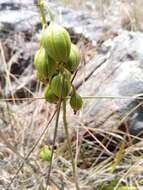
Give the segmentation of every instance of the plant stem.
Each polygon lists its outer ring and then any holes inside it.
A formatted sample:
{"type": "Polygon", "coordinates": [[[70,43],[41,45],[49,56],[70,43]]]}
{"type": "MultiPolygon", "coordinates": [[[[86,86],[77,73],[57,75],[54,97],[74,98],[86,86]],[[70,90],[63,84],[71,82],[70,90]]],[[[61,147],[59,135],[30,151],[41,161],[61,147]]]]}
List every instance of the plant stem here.
{"type": "Polygon", "coordinates": [[[49,181],[51,172],[52,166],[53,157],[55,144],[57,135],[57,132],[59,120],[60,112],[62,100],[62,95],[64,87],[64,78],[63,76],[62,86],[59,100],[57,107],[58,105],[57,110],[57,115],[56,119],[55,128],[53,142],[52,148],[51,159],[50,161],[48,174],[47,179],[47,183],[46,183],[48,187],[49,183],[49,181]]]}
{"type": "Polygon", "coordinates": [[[71,143],[69,135],[68,126],[66,115],[66,99],[64,99],[63,102],[63,120],[65,133],[67,141],[69,152],[71,159],[73,172],[74,180],[75,180],[76,190],[80,190],[78,183],[77,174],[75,162],[75,159],[74,161],[72,150],[71,143]]]}
{"type": "Polygon", "coordinates": [[[45,29],[47,25],[45,13],[45,0],[39,0],[39,7],[41,19],[41,21],[43,29],[45,29]]]}
{"type": "Polygon", "coordinates": [[[47,179],[47,184],[46,182],[47,186],[49,183],[50,175],[52,167],[52,164],[54,152],[55,142],[56,142],[57,132],[59,119],[60,111],[62,99],[60,98],[58,105],[57,112],[56,120],[54,134],[53,142],[52,147],[51,158],[49,166],[48,174],[47,179]]]}

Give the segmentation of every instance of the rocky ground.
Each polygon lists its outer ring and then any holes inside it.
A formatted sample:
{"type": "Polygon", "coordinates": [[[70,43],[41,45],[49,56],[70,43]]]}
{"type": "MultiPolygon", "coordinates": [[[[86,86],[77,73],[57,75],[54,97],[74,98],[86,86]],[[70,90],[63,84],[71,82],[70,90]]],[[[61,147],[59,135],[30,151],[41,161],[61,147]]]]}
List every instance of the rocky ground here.
{"type": "MultiPolygon", "coordinates": [[[[125,185],[137,189],[142,189],[142,139],[143,119],[142,114],[143,72],[143,41],[142,24],[141,20],[142,16],[140,9],[141,5],[141,1],[118,1],[110,0],[103,4],[102,0],[81,2],[80,1],[72,1],[70,5],[55,1],[49,1],[48,4],[55,15],[56,21],[60,23],[66,27],[70,33],[73,42],[79,46],[81,51],[82,60],[76,77],[74,83],[78,91],[84,97],[84,105],[82,111],[75,115],[69,107],[67,118],[71,136],[73,151],[77,160],[79,181],[82,190],[86,190],[101,189],[102,184],[106,185],[112,183],[125,185]],[[96,98],[86,98],[94,95],[96,98]]],[[[0,189],[4,190],[15,175],[22,162],[46,127],[56,108],[55,106],[49,104],[42,99],[35,99],[38,97],[43,97],[43,86],[35,81],[35,70],[33,62],[35,53],[38,48],[38,41],[41,30],[39,14],[35,1],[5,0],[0,0],[0,7],[0,96],[0,169],[0,189]],[[12,101],[3,101],[7,98],[12,98],[12,101]],[[24,99],[17,100],[17,98],[32,98],[28,100],[24,99]]],[[[23,168],[17,175],[10,187],[13,190],[34,189],[44,189],[45,181],[47,174],[48,165],[39,159],[39,149],[44,144],[52,144],[53,138],[54,123],[54,118],[45,134],[36,147],[28,159],[23,168]]],[[[55,187],[51,185],[51,189],[74,189],[74,184],[71,173],[71,166],[65,141],[61,114],[52,173],[51,178],[51,182],[55,187]]]]}

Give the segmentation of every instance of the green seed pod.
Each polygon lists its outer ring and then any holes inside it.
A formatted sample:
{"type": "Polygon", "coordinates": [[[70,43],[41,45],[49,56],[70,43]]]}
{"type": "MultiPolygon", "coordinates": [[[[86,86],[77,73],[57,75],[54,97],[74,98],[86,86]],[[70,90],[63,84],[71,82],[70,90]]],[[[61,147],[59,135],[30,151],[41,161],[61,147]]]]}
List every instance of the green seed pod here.
{"type": "Polygon", "coordinates": [[[49,163],[51,159],[51,155],[52,153],[48,146],[45,145],[41,150],[40,153],[40,158],[44,161],[48,161],[49,163]]]}
{"type": "Polygon", "coordinates": [[[35,56],[35,61],[34,59],[35,66],[38,72],[41,77],[45,77],[50,78],[56,71],[56,69],[57,65],[55,61],[49,57],[44,48],[41,47],[37,52],[35,56]]]}
{"type": "Polygon", "coordinates": [[[42,46],[46,48],[46,50],[51,58],[58,62],[66,62],[68,60],[70,52],[71,44],[71,40],[68,32],[61,26],[53,22],[52,21],[48,27],[47,27],[43,33],[41,38],[41,42],[42,46]]]}
{"type": "Polygon", "coordinates": [[[83,102],[81,97],[82,96],[78,95],[75,91],[71,97],[70,102],[70,104],[73,109],[75,113],[79,110],[81,109],[83,102]]]}
{"type": "Polygon", "coordinates": [[[62,93],[62,97],[66,97],[69,93],[70,89],[71,86],[70,81],[65,78],[64,79],[64,83],[63,80],[63,76],[60,74],[59,74],[54,77],[53,78],[51,82],[51,89],[56,96],[61,97],[61,93],[62,93]]]}
{"type": "Polygon", "coordinates": [[[47,85],[44,91],[44,96],[46,100],[47,101],[51,103],[57,103],[57,102],[59,99],[52,91],[49,85],[47,85]]]}
{"type": "Polygon", "coordinates": [[[68,61],[64,64],[67,69],[71,72],[74,72],[77,68],[80,62],[80,52],[77,46],[73,44],[71,44],[71,48],[70,55],[68,61]]]}

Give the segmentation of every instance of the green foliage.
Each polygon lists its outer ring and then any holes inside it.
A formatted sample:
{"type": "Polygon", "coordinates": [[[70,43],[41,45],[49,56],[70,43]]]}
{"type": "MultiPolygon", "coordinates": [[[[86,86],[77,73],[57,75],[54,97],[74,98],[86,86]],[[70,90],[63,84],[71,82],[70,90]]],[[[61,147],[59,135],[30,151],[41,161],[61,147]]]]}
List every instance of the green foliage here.
{"type": "Polygon", "coordinates": [[[40,156],[41,160],[46,161],[48,161],[48,163],[51,159],[51,151],[48,146],[45,145],[40,151],[40,156]]]}
{"type": "Polygon", "coordinates": [[[124,156],[125,148],[125,143],[124,142],[122,143],[121,144],[119,148],[119,151],[116,153],[114,161],[112,167],[112,172],[114,172],[119,164],[120,164],[124,156]]]}
{"type": "Polygon", "coordinates": [[[54,146],[56,139],[58,124],[60,112],[61,104],[63,101],[63,121],[70,155],[72,162],[73,174],[75,179],[76,189],[79,190],[78,182],[77,181],[76,170],[73,156],[72,155],[72,150],[69,136],[67,123],[66,118],[66,100],[65,98],[69,95],[71,87],[72,86],[74,90],[74,95],[73,93],[70,102],[72,107],[75,112],[81,109],[82,103],[82,98],[76,93],[73,85],[72,84],[71,76],[71,72],[74,72],[79,64],[80,60],[80,53],[77,47],[73,43],[71,47],[71,41],[70,36],[68,32],[65,28],[60,25],[56,24],[53,20],[52,16],[50,14],[51,22],[47,28],[47,25],[45,19],[44,11],[45,9],[44,5],[43,0],[41,0],[40,8],[42,20],[43,29],[40,41],[40,48],[36,54],[34,62],[35,62],[35,66],[37,71],[37,79],[43,82],[44,80],[46,85],[44,93],[45,100],[51,103],[59,103],[57,107],[57,115],[55,127],[54,137],[52,151],[46,146],[43,147],[40,152],[40,157],[42,160],[50,162],[49,167],[48,178],[47,176],[49,182],[49,178],[52,166],[52,159],[54,151],[54,146]],[[45,78],[49,78],[46,81],[45,78]],[[66,62],[66,67],[65,65],[66,62]]]}

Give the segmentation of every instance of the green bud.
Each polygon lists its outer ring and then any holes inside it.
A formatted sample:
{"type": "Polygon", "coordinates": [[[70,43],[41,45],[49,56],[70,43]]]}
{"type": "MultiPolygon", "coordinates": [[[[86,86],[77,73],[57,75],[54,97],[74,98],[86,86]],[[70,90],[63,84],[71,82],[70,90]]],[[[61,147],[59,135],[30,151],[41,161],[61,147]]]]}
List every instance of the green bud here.
{"type": "Polygon", "coordinates": [[[80,62],[80,52],[77,46],[73,44],[72,43],[71,48],[70,55],[68,61],[64,64],[67,69],[71,72],[74,72],[77,68],[80,62]]]}
{"type": "Polygon", "coordinates": [[[70,104],[75,113],[82,108],[83,102],[81,96],[79,95],[75,92],[74,92],[71,97],[70,100],[70,104]]]}
{"type": "Polygon", "coordinates": [[[55,76],[54,76],[51,82],[51,89],[56,96],[61,97],[61,93],[62,93],[62,97],[66,97],[69,93],[71,86],[71,85],[70,81],[65,78],[63,83],[63,75],[59,74],[55,76]]]}
{"type": "Polygon", "coordinates": [[[46,52],[46,51],[42,46],[37,52],[35,56],[35,61],[34,59],[35,66],[38,72],[41,77],[46,77],[50,78],[56,71],[56,66],[57,68],[56,62],[52,59],[50,58],[46,52]]]}
{"type": "Polygon", "coordinates": [[[68,60],[70,52],[71,44],[71,40],[68,32],[61,26],[53,22],[51,22],[49,26],[44,30],[41,39],[41,43],[44,48],[45,46],[47,53],[48,51],[49,56],[53,58],[56,62],[66,62],[68,60]]]}
{"type": "Polygon", "coordinates": [[[44,96],[47,102],[48,101],[50,103],[57,103],[57,102],[59,99],[52,91],[49,85],[47,85],[44,92],[44,96]]]}

